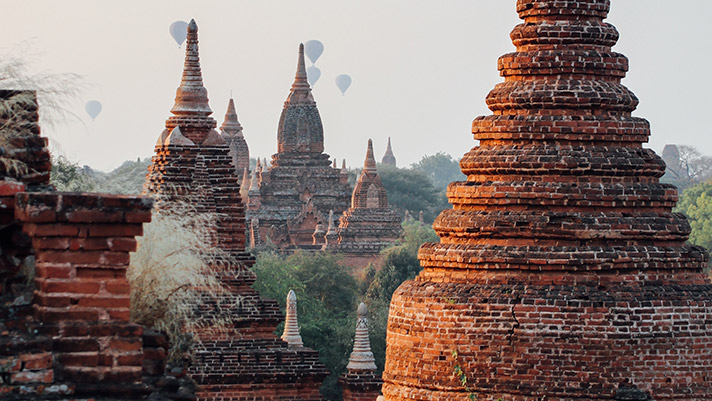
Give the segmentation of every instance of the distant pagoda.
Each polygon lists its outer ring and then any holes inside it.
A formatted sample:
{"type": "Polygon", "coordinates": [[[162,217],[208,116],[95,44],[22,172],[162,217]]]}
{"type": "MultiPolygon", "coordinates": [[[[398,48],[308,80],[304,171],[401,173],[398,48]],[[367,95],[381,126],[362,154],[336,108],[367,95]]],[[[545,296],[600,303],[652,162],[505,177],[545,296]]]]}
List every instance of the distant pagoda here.
{"type": "Polygon", "coordinates": [[[230,316],[236,323],[217,329],[211,327],[199,328],[189,327],[198,343],[189,373],[199,386],[198,399],[233,401],[251,399],[290,400],[321,400],[319,388],[328,371],[318,360],[317,352],[307,348],[292,348],[273,333],[282,318],[277,302],[270,300],[264,300],[251,288],[256,276],[249,268],[255,261],[245,250],[245,220],[244,207],[240,197],[240,177],[245,170],[238,172],[233,166],[229,147],[221,135],[215,130],[216,122],[212,117],[199,63],[197,25],[192,19],[188,27],[185,64],[182,81],[177,91],[173,115],[166,122],[166,128],[158,139],[146,183],[146,192],[157,197],[158,210],[169,209],[169,202],[180,201],[187,202],[199,213],[214,213],[217,221],[216,246],[227,255],[210,267],[218,272],[218,276],[228,291],[217,294],[203,292],[195,308],[203,318],[230,316]]]}
{"type": "Polygon", "coordinates": [[[243,127],[239,122],[235,107],[234,100],[231,98],[229,102],[223,123],[220,128],[222,137],[230,149],[230,154],[236,174],[239,178],[245,169],[249,170],[249,148],[243,134],[243,127]]]}
{"type": "Polygon", "coordinates": [[[460,162],[467,181],[450,183],[447,194],[453,208],[443,211],[433,225],[441,242],[422,245],[418,255],[423,270],[415,280],[405,281],[394,294],[390,305],[383,393],[386,400],[528,400],[709,400],[712,394],[712,286],[704,271],[709,259],[704,249],[686,243],[691,227],[683,215],[671,212],[677,200],[676,187],[658,182],[666,167],[660,157],[643,146],[650,134],[649,121],[631,116],[639,101],[621,82],[628,69],[628,58],[611,50],[620,35],[614,26],[604,22],[610,7],[610,0],[517,0],[517,10],[524,23],[516,26],[510,35],[517,51],[499,57],[498,68],[505,81],[496,85],[485,99],[493,115],[476,118],[473,125],[474,138],[480,142],[460,162]]]}
{"type": "Polygon", "coordinates": [[[296,76],[289,94],[284,104],[278,127],[278,152],[273,155],[270,168],[262,173],[262,178],[259,183],[260,206],[249,209],[248,218],[259,218],[261,234],[282,249],[313,248],[313,234],[318,223],[325,224],[330,210],[340,214],[348,207],[351,190],[347,181],[343,180],[340,169],[331,167],[330,157],[324,151],[322,122],[308,82],[305,66],[303,45],[300,45],[296,76]]]}
{"type": "Polygon", "coordinates": [[[360,267],[364,267],[380,258],[380,251],[395,242],[402,230],[399,217],[389,206],[386,192],[377,171],[371,138],[369,140],[363,169],[357,181],[352,195],[351,206],[340,218],[338,230],[338,243],[334,244],[327,240],[327,248],[346,256],[346,263],[360,267]]]}
{"type": "Polygon", "coordinates": [[[389,137],[388,139],[386,152],[382,158],[381,163],[387,165],[395,167],[397,166],[396,159],[393,153],[391,143],[391,138],[389,137]]]}

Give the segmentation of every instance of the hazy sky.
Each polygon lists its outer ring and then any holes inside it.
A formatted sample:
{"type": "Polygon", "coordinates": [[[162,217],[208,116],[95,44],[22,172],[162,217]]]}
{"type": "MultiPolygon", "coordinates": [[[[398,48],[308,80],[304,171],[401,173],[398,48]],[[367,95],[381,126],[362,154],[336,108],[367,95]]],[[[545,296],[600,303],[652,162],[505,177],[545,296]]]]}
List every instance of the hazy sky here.
{"type": "MultiPolygon", "coordinates": [[[[483,99],[500,78],[496,69],[497,57],[514,49],[508,34],[518,21],[514,0],[314,0],[146,1],[4,0],[0,49],[4,54],[28,39],[38,56],[33,64],[35,72],[80,73],[88,87],[70,109],[84,120],[84,125],[76,121],[54,128],[44,128],[44,132],[69,158],[102,170],[114,168],[124,160],[150,156],[172,105],[181,74],[184,53],[167,32],[172,21],[195,19],[198,24],[202,69],[215,119],[221,124],[231,90],[252,156],[268,157],[276,151],[276,130],[280,113],[295,73],[298,44],[314,38],[323,42],[326,50],[316,64],[323,74],[313,90],[325,127],[325,152],[352,166],[362,165],[367,139],[372,137],[377,158],[382,157],[388,135],[392,138],[394,152],[401,167],[417,161],[424,155],[442,151],[458,158],[475,145],[470,132],[471,121],[478,115],[490,114],[483,99]],[[94,123],[85,113],[84,103],[93,99],[103,102],[104,110],[94,123]],[[344,97],[335,86],[334,78],[343,72],[352,76],[354,82],[344,97]]],[[[651,120],[652,134],[649,146],[659,152],[666,143],[691,144],[712,155],[712,137],[709,126],[711,82],[706,73],[712,57],[710,49],[712,0],[613,0],[609,20],[622,34],[615,50],[629,56],[631,72],[624,82],[642,101],[635,115],[651,120]]]]}

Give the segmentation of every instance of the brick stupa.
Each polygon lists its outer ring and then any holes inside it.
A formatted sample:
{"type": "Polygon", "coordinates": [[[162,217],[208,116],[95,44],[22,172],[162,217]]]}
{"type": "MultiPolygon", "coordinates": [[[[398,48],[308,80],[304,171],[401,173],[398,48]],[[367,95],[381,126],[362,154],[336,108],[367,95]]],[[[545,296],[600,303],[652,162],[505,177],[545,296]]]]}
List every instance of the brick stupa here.
{"type": "Polygon", "coordinates": [[[351,206],[340,218],[337,232],[339,241],[333,247],[327,237],[326,247],[345,256],[345,263],[358,267],[364,267],[380,258],[380,251],[397,240],[402,230],[400,219],[388,205],[387,193],[378,174],[371,140],[369,138],[364,167],[357,181],[352,195],[351,206]]]}
{"type": "Polygon", "coordinates": [[[223,123],[220,128],[222,137],[230,149],[230,154],[236,175],[240,178],[246,168],[249,172],[249,148],[243,134],[243,128],[238,119],[235,107],[234,101],[231,97],[229,101],[228,106],[223,123]]]}
{"type": "Polygon", "coordinates": [[[255,261],[245,250],[245,222],[244,207],[239,194],[239,179],[231,163],[230,149],[215,129],[216,123],[210,116],[207,93],[203,85],[198,52],[197,25],[192,20],[188,27],[185,63],[182,82],[177,92],[175,105],[171,111],[175,115],[166,120],[166,129],[160,136],[147,179],[146,191],[159,197],[159,210],[167,201],[177,200],[188,201],[199,212],[215,213],[217,222],[217,246],[229,259],[215,267],[228,292],[219,294],[202,293],[203,304],[195,305],[203,317],[209,318],[214,315],[231,317],[232,325],[216,330],[208,328],[194,331],[195,338],[199,342],[189,374],[199,384],[198,398],[205,401],[260,400],[321,400],[318,387],[329,372],[318,360],[317,352],[307,348],[291,348],[273,333],[282,317],[276,302],[262,299],[251,287],[256,277],[249,268],[255,261]]]}
{"type": "Polygon", "coordinates": [[[480,400],[695,400],[710,399],[712,388],[712,286],[703,271],[709,258],[702,248],[685,244],[691,229],[684,216],[670,212],[678,199],[675,187],[659,183],[665,167],[660,157],[642,146],[649,137],[649,122],[631,115],[639,100],[620,82],[629,68],[627,58],[610,50],[620,36],[613,26],[603,22],[611,6],[608,0],[518,0],[517,11],[524,21],[510,33],[517,51],[500,57],[498,67],[505,80],[488,93],[487,103],[493,115],[477,118],[473,124],[474,138],[480,141],[460,162],[468,181],[451,183],[447,193],[453,209],[443,211],[434,224],[441,242],[423,245],[418,255],[424,269],[414,281],[406,281],[395,293],[390,307],[383,392],[386,400],[465,400],[472,393],[480,400]]]}
{"type": "Polygon", "coordinates": [[[340,169],[332,168],[329,155],[324,153],[324,138],[322,122],[308,82],[305,66],[303,45],[300,45],[296,76],[289,94],[284,104],[278,127],[278,152],[273,155],[270,168],[263,173],[259,188],[261,200],[259,208],[251,208],[248,212],[248,217],[259,219],[263,238],[268,236],[273,243],[283,249],[308,248],[313,245],[313,234],[317,223],[326,223],[330,209],[339,215],[348,208],[351,191],[348,183],[340,179],[340,169]]]}

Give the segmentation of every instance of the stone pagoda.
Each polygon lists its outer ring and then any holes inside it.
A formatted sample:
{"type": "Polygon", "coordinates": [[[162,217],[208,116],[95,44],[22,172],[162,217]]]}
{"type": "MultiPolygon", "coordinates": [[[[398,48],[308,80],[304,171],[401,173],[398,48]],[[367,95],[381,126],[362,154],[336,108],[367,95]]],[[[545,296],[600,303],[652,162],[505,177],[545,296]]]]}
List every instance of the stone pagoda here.
{"type": "Polygon", "coordinates": [[[395,293],[390,306],[383,392],[386,400],[466,400],[471,394],[482,400],[708,400],[712,391],[712,285],[703,271],[709,260],[704,249],[686,243],[691,228],[683,215],[671,212],[678,198],[675,187],[658,182],[666,167],[659,156],[642,146],[648,139],[651,127],[646,120],[631,116],[639,101],[621,82],[628,69],[628,58],[611,50],[619,36],[617,29],[604,21],[610,8],[610,0],[517,0],[516,10],[524,21],[510,33],[517,51],[499,57],[498,68],[505,81],[496,85],[485,99],[493,115],[476,118],[473,124],[474,139],[481,141],[460,162],[467,181],[450,183],[447,194],[453,209],[443,211],[433,224],[441,242],[422,245],[418,256],[424,269],[415,280],[405,282],[395,293]]]}
{"type": "Polygon", "coordinates": [[[322,122],[308,82],[305,67],[303,45],[300,45],[296,76],[289,94],[284,104],[278,127],[278,152],[273,155],[269,170],[263,172],[259,185],[260,207],[248,210],[248,218],[259,218],[262,238],[267,237],[282,250],[313,247],[313,234],[317,223],[325,224],[330,210],[340,214],[349,207],[348,201],[351,191],[349,185],[341,179],[340,169],[331,167],[330,157],[324,151],[322,122]]]}
{"type": "Polygon", "coordinates": [[[239,122],[235,107],[234,100],[231,98],[229,102],[223,123],[220,128],[222,137],[230,149],[230,154],[236,175],[240,178],[246,168],[249,172],[249,149],[243,134],[243,127],[239,122]]]}
{"type": "Polygon", "coordinates": [[[227,291],[219,294],[201,293],[203,302],[196,305],[199,314],[208,320],[214,317],[229,316],[231,323],[218,329],[210,327],[194,328],[193,334],[199,344],[189,373],[199,386],[198,396],[200,400],[232,400],[259,399],[282,400],[320,400],[319,387],[328,370],[319,363],[317,352],[307,348],[291,348],[273,333],[282,318],[277,303],[271,300],[263,300],[251,287],[256,277],[249,268],[255,261],[245,250],[245,220],[244,207],[239,194],[239,177],[231,162],[230,148],[215,129],[216,123],[212,117],[199,63],[197,28],[195,21],[191,21],[188,27],[185,64],[182,81],[177,93],[171,117],[166,121],[166,130],[160,135],[147,179],[146,192],[157,197],[159,213],[164,209],[170,210],[170,201],[186,201],[198,212],[214,213],[216,217],[216,246],[223,252],[222,259],[209,266],[217,272],[227,291]]]}
{"type": "Polygon", "coordinates": [[[380,251],[395,242],[402,230],[400,219],[393,210],[389,208],[386,191],[377,172],[371,138],[369,138],[364,167],[357,181],[352,196],[351,207],[341,215],[338,230],[338,242],[333,245],[327,240],[326,248],[345,255],[345,263],[360,267],[364,267],[380,258],[380,251]]]}
{"type": "Polygon", "coordinates": [[[388,139],[386,152],[382,158],[381,163],[387,165],[389,165],[395,167],[397,166],[396,159],[393,153],[391,143],[391,138],[389,137],[388,139]]]}

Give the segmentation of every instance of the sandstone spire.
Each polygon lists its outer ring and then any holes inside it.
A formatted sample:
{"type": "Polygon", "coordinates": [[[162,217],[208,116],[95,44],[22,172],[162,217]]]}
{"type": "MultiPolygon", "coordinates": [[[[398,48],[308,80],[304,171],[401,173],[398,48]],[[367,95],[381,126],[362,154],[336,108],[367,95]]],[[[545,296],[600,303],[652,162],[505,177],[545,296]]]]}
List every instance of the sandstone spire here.
{"type": "Polygon", "coordinates": [[[287,342],[290,347],[302,347],[303,345],[302,339],[299,332],[297,313],[297,298],[294,291],[290,290],[287,296],[286,317],[285,322],[284,331],[281,337],[283,341],[287,342]]]}
{"type": "Polygon", "coordinates": [[[232,136],[243,136],[243,128],[238,119],[233,98],[230,98],[228,105],[227,110],[225,114],[224,121],[220,127],[221,131],[225,134],[232,136]]]}
{"type": "Polygon", "coordinates": [[[643,146],[651,132],[648,121],[631,115],[639,100],[621,82],[628,69],[628,58],[611,50],[620,35],[614,26],[604,22],[610,7],[610,0],[517,0],[517,11],[524,22],[514,28],[510,36],[517,50],[499,58],[498,67],[504,79],[485,98],[493,115],[475,118],[472,128],[478,144],[461,159],[461,167],[468,180],[449,184],[447,195],[453,209],[445,209],[432,224],[441,242],[422,245],[418,255],[423,270],[416,279],[404,282],[394,294],[390,305],[383,391],[386,400],[461,400],[476,391],[478,399],[641,400],[705,399],[712,391],[712,381],[689,379],[705,376],[712,367],[712,359],[698,344],[712,344],[712,330],[700,322],[712,319],[712,286],[703,271],[709,258],[703,249],[685,243],[691,229],[684,217],[671,211],[677,199],[676,188],[659,182],[665,167],[659,156],[643,146]],[[467,382],[452,376],[453,366],[459,366],[467,382]]]}
{"type": "Polygon", "coordinates": [[[393,153],[391,143],[391,138],[389,137],[388,139],[386,152],[385,153],[382,159],[381,163],[395,167],[396,165],[396,159],[393,153]]]}
{"type": "Polygon", "coordinates": [[[176,92],[175,104],[171,110],[174,115],[179,116],[196,115],[207,116],[213,113],[208,103],[207,91],[203,84],[198,47],[198,28],[195,20],[191,19],[187,30],[186,53],[182,78],[180,86],[176,92]]]}

